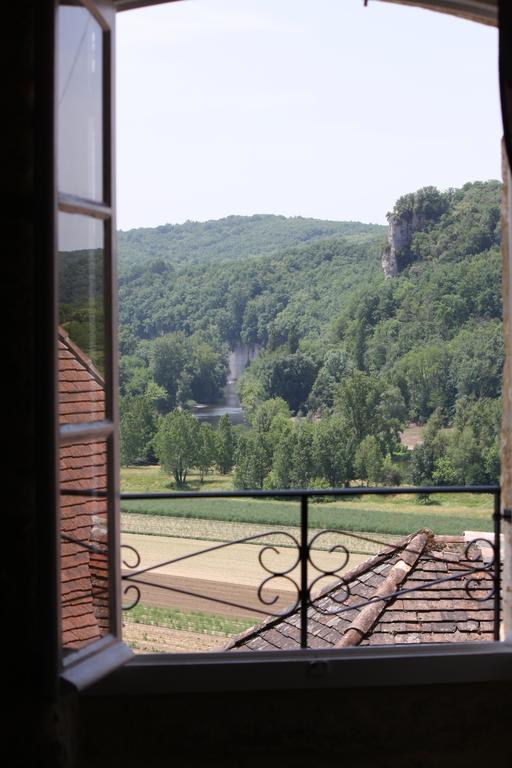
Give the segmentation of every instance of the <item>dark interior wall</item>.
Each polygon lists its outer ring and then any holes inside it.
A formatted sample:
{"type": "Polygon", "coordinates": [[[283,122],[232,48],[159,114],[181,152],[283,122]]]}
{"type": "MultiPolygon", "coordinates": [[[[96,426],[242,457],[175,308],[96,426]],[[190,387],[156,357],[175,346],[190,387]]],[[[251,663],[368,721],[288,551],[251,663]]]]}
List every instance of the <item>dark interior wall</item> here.
{"type": "Polygon", "coordinates": [[[3,187],[9,198],[3,206],[4,259],[3,290],[4,321],[2,370],[9,375],[9,408],[3,416],[10,428],[9,437],[4,443],[7,449],[7,472],[3,482],[11,489],[7,493],[9,503],[3,511],[4,522],[2,564],[6,566],[2,605],[4,614],[14,617],[13,628],[16,638],[10,663],[6,671],[14,694],[7,713],[9,725],[21,727],[27,725],[26,739],[19,739],[20,757],[27,760],[30,755],[30,744],[35,742],[35,725],[41,710],[37,711],[41,697],[34,695],[35,656],[33,649],[33,638],[38,635],[34,619],[36,610],[34,575],[37,555],[35,530],[36,518],[35,483],[36,448],[33,385],[35,374],[34,317],[35,297],[34,200],[34,42],[33,3],[22,0],[14,10],[15,35],[3,35],[3,108],[4,148],[2,165],[3,187]],[[23,308],[20,313],[17,298],[21,299],[23,308]]]}
{"type": "Polygon", "coordinates": [[[176,764],[188,767],[253,768],[264,765],[273,768],[321,768],[342,765],[352,768],[429,768],[434,766],[460,768],[489,765],[495,768],[509,768],[512,763],[512,742],[510,738],[510,687],[503,684],[437,686],[290,692],[182,695],[171,697],[84,697],[81,703],[78,768],[105,768],[118,765],[128,768],[154,768],[176,764]]]}
{"type": "Polygon", "coordinates": [[[54,645],[55,622],[47,607],[51,600],[52,568],[48,566],[53,537],[52,527],[47,524],[53,503],[53,478],[46,469],[53,460],[53,420],[48,398],[52,367],[47,345],[51,316],[48,312],[52,297],[51,273],[48,267],[48,232],[52,222],[47,212],[53,208],[52,198],[47,194],[52,147],[48,131],[52,117],[48,104],[52,72],[52,42],[47,33],[47,22],[53,18],[53,3],[48,0],[17,0],[8,7],[2,38],[2,91],[2,126],[4,130],[2,161],[2,184],[7,197],[2,206],[3,255],[2,305],[4,312],[2,352],[2,368],[7,386],[2,426],[7,459],[2,478],[8,502],[3,504],[2,573],[2,612],[4,631],[4,645],[8,650],[8,659],[3,668],[3,688],[8,694],[5,713],[5,732],[17,752],[13,764],[24,765],[48,764],[58,766],[62,745],[52,659],[47,650],[54,645]]]}
{"type": "Polygon", "coordinates": [[[43,539],[53,534],[47,527],[52,488],[44,466],[51,461],[52,441],[48,431],[47,408],[42,412],[50,366],[44,363],[43,328],[48,321],[47,306],[50,290],[45,207],[52,203],[44,193],[45,162],[51,159],[51,148],[44,130],[49,115],[44,86],[45,70],[51,73],[45,15],[52,7],[50,0],[17,0],[5,36],[4,84],[9,109],[4,119],[7,135],[3,163],[5,187],[9,194],[4,223],[8,244],[5,253],[5,303],[12,309],[4,324],[3,369],[8,372],[13,417],[6,479],[15,492],[4,514],[8,523],[3,553],[8,562],[3,605],[9,640],[7,675],[13,671],[8,703],[9,733],[17,753],[12,765],[148,768],[176,763],[187,766],[330,766],[340,764],[351,766],[478,766],[488,763],[499,768],[510,764],[510,686],[493,684],[318,691],[218,693],[155,697],[57,697],[50,684],[52,677],[52,619],[45,607],[45,595],[53,580],[41,556],[43,539]]]}

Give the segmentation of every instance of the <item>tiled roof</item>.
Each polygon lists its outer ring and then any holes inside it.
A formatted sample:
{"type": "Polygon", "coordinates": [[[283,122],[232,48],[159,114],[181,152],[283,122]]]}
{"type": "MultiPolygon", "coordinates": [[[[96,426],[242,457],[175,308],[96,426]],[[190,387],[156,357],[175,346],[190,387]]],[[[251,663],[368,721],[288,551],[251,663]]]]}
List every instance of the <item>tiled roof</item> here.
{"type": "MultiPolygon", "coordinates": [[[[60,506],[60,528],[63,539],[61,543],[61,586],[62,644],[64,648],[75,649],[102,636],[108,629],[107,591],[107,534],[106,530],[107,504],[105,499],[86,496],[62,494],[60,506]]],[[[63,329],[58,328],[60,424],[84,422],[103,418],[105,401],[103,380],[94,365],[72,341],[63,329]]],[[[107,486],[107,457],[105,441],[88,441],[63,445],[60,450],[60,490],[105,490],[107,486]]]]}
{"type": "Polygon", "coordinates": [[[58,338],[59,376],[59,418],[61,424],[100,420],[104,418],[105,412],[105,393],[103,377],[91,361],[76,344],[74,344],[65,330],[59,326],[58,338]]]}
{"type": "MultiPolygon", "coordinates": [[[[308,648],[319,648],[406,643],[425,643],[493,640],[493,600],[490,596],[493,584],[492,570],[464,573],[488,562],[486,548],[478,541],[469,547],[463,536],[434,536],[428,529],[421,529],[352,569],[316,596],[308,609],[308,648]],[[443,580],[432,586],[424,587],[434,580],[443,580]],[[397,592],[401,593],[392,598],[380,599],[397,592]]],[[[300,645],[300,611],[294,608],[278,618],[271,618],[231,640],[225,649],[235,651],[297,649],[300,645]]]]}

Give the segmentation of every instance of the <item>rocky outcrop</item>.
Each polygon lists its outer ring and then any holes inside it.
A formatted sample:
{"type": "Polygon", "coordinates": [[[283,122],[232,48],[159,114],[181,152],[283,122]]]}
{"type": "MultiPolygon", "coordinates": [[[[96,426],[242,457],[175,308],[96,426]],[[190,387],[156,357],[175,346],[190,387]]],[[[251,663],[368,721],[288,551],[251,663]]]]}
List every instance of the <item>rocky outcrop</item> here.
{"type": "Polygon", "coordinates": [[[382,267],[386,278],[396,277],[409,264],[416,259],[412,249],[414,235],[435,223],[446,210],[449,204],[449,194],[440,192],[434,187],[425,187],[413,193],[405,195],[398,199],[391,213],[387,215],[389,224],[388,235],[388,243],[382,256],[382,267]]]}
{"type": "Polygon", "coordinates": [[[427,223],[427,218],[422,214],[414,211],[403,215],[393,213],[388,216],[389,225],[388,234],[388,244],[382,256],[382,265],[385,278],[397,277],[400,272],[411,260],[411,247],[413,235],[424,228],[427,223]]]}
{"type": "Polygon", "coordinates": [[[229,364],[228,381],[237,380],[248,365],[254,360],[258,353],[260,348],[259,344],[248,345],[240,341],[235,343],[230,351],[228,360],[229,364]]]}

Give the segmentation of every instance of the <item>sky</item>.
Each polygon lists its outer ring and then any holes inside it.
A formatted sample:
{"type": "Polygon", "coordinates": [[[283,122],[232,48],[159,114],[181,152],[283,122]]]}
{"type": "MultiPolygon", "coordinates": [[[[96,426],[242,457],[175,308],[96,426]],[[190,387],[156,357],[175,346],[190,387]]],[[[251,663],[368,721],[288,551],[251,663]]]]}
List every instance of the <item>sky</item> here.
{"type": "Polygon", "coordinates": [[[445,189],[476,180],[500,178],[500,139],[502,134],[497,71],[497,30],[438,13],[371,1],[366,8],[360,0],[185,0],[119,14],[117,25],[117,178],[118,228],[125,229],[215,219],[230,215],[272,214],[383,223],[398,197],[428,184],[445,189]]]}

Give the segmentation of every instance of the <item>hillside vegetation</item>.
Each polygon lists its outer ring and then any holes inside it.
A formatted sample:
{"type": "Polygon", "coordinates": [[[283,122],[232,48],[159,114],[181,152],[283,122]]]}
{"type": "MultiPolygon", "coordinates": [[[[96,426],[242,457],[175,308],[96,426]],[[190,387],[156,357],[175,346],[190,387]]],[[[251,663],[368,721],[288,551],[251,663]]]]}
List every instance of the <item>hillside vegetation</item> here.
{"type": "MultiPolygon", "coordinates": [[[[365,483],[465,483],[496,482],[499,472],[498,434],[503,360],[500,241],[500,182],[475,182],[442,192],[430,187],[402,196],[388,215],[390,226],[387,247],[384,228],[372,225],[267,216],[229,217],[220,221],[120,233],[122,272],[119,284],[123,462],[159,461],[181,486],[192,467],[204,478],[215,464],[223,474],[233,471],[235,487],[287,487],[365,483]],[[249,424],[246,430],[200,428],[187,410],[193,401],[212,402],[219,398],[226,376],[228,350],[239,342],[258,346],[259,353],[239,382],[239,392],[249,424]],[[400,446],[400,432],[408,422],[425,425],[422,444],[409,453],[400,446]],[[384,278],[382,257],[392,277],[384,278]]],[[[80,328],[84,300],[79,291],[68,292],[65,269],[62,274],[62,320],[80,328]]],[[[78,273],[80,254],[62,262],[78,273]]]]}
{"type": "Polygon", "coordinates": [[[336,234],[357,238],[374,235],[378,231],[384,231],[383,227],[355,222],[340,222],[298,217],[289,218],[282,216],[260,214],[251,216],[231,216],[218,220],[203,222],[188,221],[177,225],[168,224],[154,228],[141,228],[117,232],[119,271],[124,274],[134,267],[137,271],[153,260],[161,260],[165,263],[179,268],[195,264],[208,264],[229,260],[239,261],[249,256],[271,253],[298,244],[307,243],[336,234]]]}

